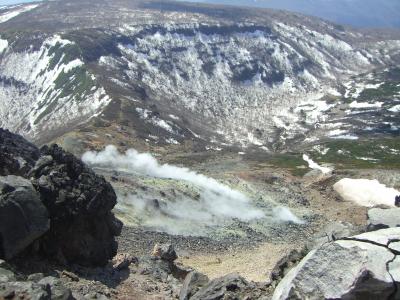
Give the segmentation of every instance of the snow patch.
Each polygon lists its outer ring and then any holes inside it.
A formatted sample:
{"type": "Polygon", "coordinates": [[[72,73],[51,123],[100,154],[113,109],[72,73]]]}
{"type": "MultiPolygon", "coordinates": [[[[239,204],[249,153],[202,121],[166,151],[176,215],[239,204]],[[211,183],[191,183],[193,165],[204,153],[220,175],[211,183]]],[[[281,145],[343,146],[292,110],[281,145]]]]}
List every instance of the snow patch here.
{"type": "Polygon", "coordinates": [[[31,4],[33,5],[28,5],[16,8],[1,15],[0,16],[0,23],[3,23],[8,21],[11,19],[16,17],[22,13],[24,13],[29,11],[39,6],[39,4],[31,4]]]}
{"type": "Polygon", "coordinates": [[[76,68],[84,65],[84,64],[80,59],[76,59],[70,62],[66,65],[65,64],[64,71],[66,73],[67,73],[76,68]]]}
{"type": "Polygon", "coordinates": [[[172,114],[169,114],[169,117],[172,119],[177,120],[181,119],[179,117],[172,114]]]}
{"type": "Polygon", "coordinates": [[[334,184],[333,188],[343,199],[347,201],[351,201],[361,206],[370,207],[377,205],[381,205],[394,206],[395,196],[400,195],[399,191],[393,188],[389,188],[375,180],[361,179],[353,179],[345,178],[334,184]]]}
{"type": "Polygon", "coordinates": [[[4,52],[4,51],[8,46],[8,41],[6,40],[0,39],[0,54],[4,52]]]}
{"type": "Polygon", "coordinates": [[[366,157],[356,157],[356,159],[367,161],[369,161],[376,162],[380,160],[378,159],[377,159],[366,157]]]}
{"type": "Polygon", "coordinates": [[[400,105],[396,105],[394,106],[389,109],[388,110],[392,112],[400,112],[400,105]]]}
{"type": "Polygon", "coordinates": [[[359,138],[358,136],[352,135],[338,135],[330,137],[334,139],[339,139],[354,140],[358,140],[359,138]]]}
{"type": "Polygon", "coordinates": [[[172,138],[167,138],[169,139],[165,139],[166,143],[171,144],[175,144],[176,145],[180,144],[176,139],[172,138]]]}
{"type": "Polygon", "coordinates": [[[383,102],[367,103],[363,103],[355,101],[352,101],[349,106],[352,108],[380,108],[385,103],[383,102]]]}
{"type": "Polygon", "coordinates": [[[324,174],[328,174],[328,173],[332,172],[333,169],[327,167],[323,167],[314,162],[308,155],[304,154],[303,155],[303,160],[307,162],[309,166],[309,168],[320,171],[324,174]]]}

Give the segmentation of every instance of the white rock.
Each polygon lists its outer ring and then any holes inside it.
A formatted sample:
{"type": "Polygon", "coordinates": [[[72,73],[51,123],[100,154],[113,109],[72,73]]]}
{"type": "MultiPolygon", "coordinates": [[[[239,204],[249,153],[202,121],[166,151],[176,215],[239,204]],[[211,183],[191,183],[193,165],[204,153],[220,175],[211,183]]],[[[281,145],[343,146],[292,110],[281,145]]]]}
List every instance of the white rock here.
{"type": "Polygon", "coordinates": [[[400,228],[390,228],[355,236],[354,239],[362,239],[366,241],[348,240],[340,240],[324,245],[316,250],[311,251],[303,260],[284,277],[275,290],[272,300],[289,299],[388,299],[396,290],[395,285],[398,281],[399,264],[398,259],[388,248],[373,243],[384,244],[392,239],[400,239],[400,228]]]}
{"type": "Polygon", "coordinates": [[[379,208],[373,208],[368,211],[368,231],[379,230],[379,229],[395,227],[400,227],[400,208],[383,209],[379,208]]]}

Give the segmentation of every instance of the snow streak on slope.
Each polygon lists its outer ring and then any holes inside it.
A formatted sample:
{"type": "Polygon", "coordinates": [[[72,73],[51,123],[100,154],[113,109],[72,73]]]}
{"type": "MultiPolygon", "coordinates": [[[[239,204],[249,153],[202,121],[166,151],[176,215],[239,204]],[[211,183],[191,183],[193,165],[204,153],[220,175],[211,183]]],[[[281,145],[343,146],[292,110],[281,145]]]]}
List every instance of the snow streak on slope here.
{"type": "Polygon", "coordinates": [[[110,101],[103,88],[97,86],[94,76],[87,71],[80,57],[75,44],[58,36],[54,36],[45,40],[39,50],[29,50],[22,52],[6,52],[0,62],[0,126],[23,134],[33,139],[39,134],[50,134],[50,132],[65,129],[94,115],[110,101]]]}
{"type": "Polygon", "coordinates": [[[8,41],[6,40],[0,39],[0,54],[1,54],[7,49],[8,45],[8,41]]]}
{"type": "Polygon", "coordinates": [[[2,13],[2,10],[0,10],[0,23],[3,23],[8,21],[13,18],[21,14],[31,10],[39,6],[38,4],[33,4],[29,5],[18,5],[10,7],[6,7],[6,12],[2,13]]]}
{"type": "Polygon", "coordinates": [[[327,174],[333,171],[332,170],[331,168],[321,166],[314,162],[308,155],[304,154],[303,155],[303,160],[307,162],[310,168],[314,170],[318,170],[322,172],[323,174],[327,174]]]}

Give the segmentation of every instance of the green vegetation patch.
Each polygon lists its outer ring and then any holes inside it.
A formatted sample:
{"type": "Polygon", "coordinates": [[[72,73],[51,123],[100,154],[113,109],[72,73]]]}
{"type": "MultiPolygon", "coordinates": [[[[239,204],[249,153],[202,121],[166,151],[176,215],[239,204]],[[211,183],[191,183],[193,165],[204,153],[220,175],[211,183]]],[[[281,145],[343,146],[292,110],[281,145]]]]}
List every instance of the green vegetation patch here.
{"type": "Polygon", "coordinates": [[[93,62],[98,60],[101,56],[110,55],[122,56],[118,48],[118,42],[125,42],[113,34],[109,34],[103,31],[105,30],[91,29],[80,29],[82,30],[72,31],[67,33],[63,35],[63,37],[74,42],[78,45],[82,52],[81,53],[82,57],[85,62],[93,62]]]}
{"type": "Polygon", "coordinates": [[[272,157],[268,159],[267,163],[275,167],[288,169],[293,175],[298,176],[302,176],[308,172],[310,171],[306,162],[302,159],[302,154],[298,153],[284,153],[282,154],[276,154],[272,156],[272,157]]]}
{"type": "Polygon", "coordinates": [[[94,81],[88,72],[85,66],[81,66],[73,69],[66,73],[62,71],[55,81],[55,90],[63,90],[57,98],[74,97],[76,101],[82,101],[86,95],[88,95],[93,86],[96,86],[94,81]]]}
{"type": "Polygon", "coordinates": [[[52,112],[55,108],[58,102],[59,101],[55,100],[51,102],[42,113],[38,116],[34,122],[35,125],[39,123],[44,117],[52,112]]]}
{"type": "Polygon", "coordinates": [[[90,94],[91,90],[96,84],[87,70],[85,66],[81,66],[73,69],[66,73],[62,71],[55,81],[55,85],[54,90],[61,91],[55,99],[49,99],[50,91],[47,93],[46,98],[43,102],[40,107],[43,107],[44,105],[48,105],[46,109],[37,117],[34,123],[35,124],[39,123],[46,115],[52,112],[55,108],[59,100],[63,98],[70,98],[68,99],[80,102],[87,96],[90,94]],[[49,100],[52,103],[48,104],[49,100]]]}
{"type": "Polygon", "coordinates": [[[347,140],[343,140],[331,141],[324,143],[324,146],[330,149],[324,155],[315,150],[307,151],[311,153],[313,158],[320,163],[327,163],[334,164],[336,168],[341,168],[345,169],[350,168],[373,168],[396,169],[400,169],[400,138],[384,138],[386,139],[366,140],[355,141],[347,140]]]}
{"type": "Polygon", "coordinates": [[[362,91],[358,99],[365,100],[376,100],[384,98],[391,98],[399,93],[400,93],[400,87],[399,87],[397,82],[386,82],[383,84],[378,88],[374,89],[366,89],[362,91]]]}
{"type": "MultiPolygon", "coordinates": [[[[326,164],[331,165],[336,169],[400,169],[400,138],[384,138],[373,140],[333,140],[321,144],[322,149],[330,149],[322,153],[314,148],[309,149],[304,151],[317,163],[320,165],[326,164]]],[[[287,153],[283,154],[275,154],[265,161],[274,167],[286,169],[296,176],[302,176],[310,171],[307,164],[302,157],[303,153],[287,153]]]]}
{"type": "Polygon", "coordinates": [[[82,53],[80,49],[76,44],[72,44],[62,45],[62,44],[58,42],[57,44],[49,49],[48,56],[52,56],[49,63],[48,69],[53,70],[57,65],[62,64],[66,64],[76,59],[80,59],[82,57],[82,53]]]}

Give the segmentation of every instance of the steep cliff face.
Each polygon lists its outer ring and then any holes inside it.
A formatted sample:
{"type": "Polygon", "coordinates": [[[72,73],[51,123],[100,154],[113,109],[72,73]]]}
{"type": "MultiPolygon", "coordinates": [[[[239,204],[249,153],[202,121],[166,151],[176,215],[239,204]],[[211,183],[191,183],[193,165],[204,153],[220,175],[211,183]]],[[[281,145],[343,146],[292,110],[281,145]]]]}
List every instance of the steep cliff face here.
{"type": "MultiPolygon", "coordinates": [[[[301,126],[302,114],[295,109],[306,101],[311,104],[326,94],[337,94],[341,78],[371,69],[376,62],[368,58],[372,55],[328,34],[275,22],[271,27],[244,24],[233,26],[207,26],[199,24],[190,24],[167,26],[152,26],[130,28],[124,32],[130,40],[117,46],[122,56],[101,56],[98,64],[114,77],[114,83],[122,87],[141,88],[146,96],[161,106],[166,106],[171,113],[178,116],[185,116],[192,131],[202,137],[202,124],[206,123],[215,134],[204,138],[231,144],[267,146],[283,135],[280,129],[296,124],[286,134],[291,137],[308,130],[307,126],[301,126]]],[[[154,122],[148,107],[136,108],[146,122],[154,122]]],[[[317,106],[329,106],[325,103],[317,106]]],[[[170,122],[179,123],[168,118],[170,122]]]]}
{"type": "Polygon", "coordinates": [[[389,65],[399,60],[400,41],[363,35],[319,20],[281,12],[248,10],[183,4],[173,2],[135,1],[131,3],[120,0],[112,5],[104,1],[90,6],[90,1],[42,4],[3,23],[0,44],[0,125],[16,131],[33,140],[44,142],[54,138],[97,116],[115,122],[117,102],[123,101],[129,108],[129,126],[141,129],[141,137],[162,144],[179,144],[189,138],[216,147],[235,145],[243,147],[252,146],[271,150],[297,138],[305,139],[315,128],[315,124],[324,122],[329,115],[328,110],[339,105],[340,101],[334,102],[346,91],[342,83],[352,76],[389,65]],[[21,18],[31,13],[29,22],[21,18]],[[50,24],[55,24],[47,30],[42,29],[50,24]],[[34,32],[27,31],[28,24],[34,32]],[[17,32],[9,28],[20,28],[17,32]]]}

